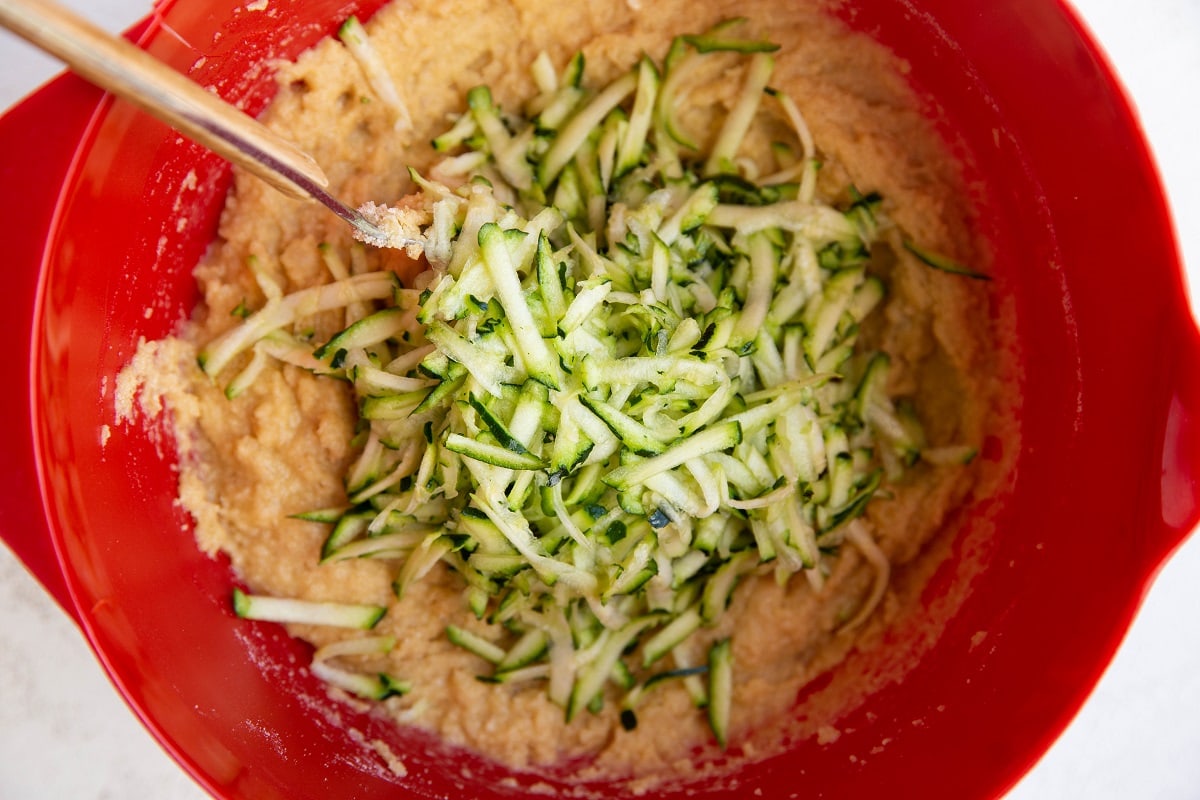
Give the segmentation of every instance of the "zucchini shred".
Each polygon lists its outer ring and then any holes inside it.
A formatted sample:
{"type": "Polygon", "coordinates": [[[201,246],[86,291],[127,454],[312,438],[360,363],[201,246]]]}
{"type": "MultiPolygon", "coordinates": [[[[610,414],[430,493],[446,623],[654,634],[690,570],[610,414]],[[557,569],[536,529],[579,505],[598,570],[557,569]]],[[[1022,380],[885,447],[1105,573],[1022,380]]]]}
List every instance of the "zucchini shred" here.
{"type": "MultiPolygon", "coordinates": [[[[820,158],[795,101],[770,85],[776,46],[746,35],[744,20],[731,20],[697,36],[676,37],[661,63],[646,56],[607,85],[590,86],[582,54],[557,70],[543,57],[532,66],[537,92],[519,111],[500,107],[484,85],[467,93],[465,110],[432,145],[444,158],[423,174],[410,171],[415,191],[381,217],[423,244],[429,269],[409,288],[389,271],[340,276],[319,287],[274,298],[202,349],[200,365],[214,379],[223,374],[232,401],[273,358],[349,384],[358,404],[357,456],[345,475],[345,507],[301,510],[296,516],[328,527],[321,564],[370,557],[393,565],[395,597],[438,567],[462,578],[465,619],[446,625],[448,640],[479,658],[479,679],[509,686],[537,682],[568,721],[616,699],[623,727],[635,727],[638,703],[657,686],[682,681],[722,749],[736,740],[736,638],[726,614],[739,583],[766,574],[783,585],[797,576],[819,589],[843,543],[860,550],[877,579],[847,628],[865,622],[887,585],[887,563],[860,517],[919,461],[950,467],[970,462],[977,450],[969,444],[929,446],[913,404],[889,390],[891,355],[873,348],[868,331],[888,297],[882,264],[908,250],[931,265],[944,259],[916,248],[885,212],[885,198],[850,187],[832,202],[817,196],[820,158]],[[743,73],[742,89],[715,131],[687,131],[686,85],[704,59],[722,59],[743,73]],[[765,167],[740,155],[745,141],[765,121],[791,132],[765,167]],[[305,314],[340,310],[346,323],[332,339],[307,348],[298,321],[305,314]]],[[[313,663],[330,684],[373,700],[421,690],[419,685],[383,674],[361,675],[333,666],[336,650],[313,663]]],[[[292,603],[276,620],[325,625],[346,615],[292,603]]],[[[255,619],[271,619],[272,604],[239,591],[236,612],[255,619]]],[[[385,611],[358,608],[346,626],[369,630],[385,611]]],[[[372,54],[365,29],[354,25],[355,53],[372,54]]],[[[385,653],[389,640],[373,636],[367,655],[385,653]]],[[[956,265],[941,270],[983,277],[956,265]]]]}

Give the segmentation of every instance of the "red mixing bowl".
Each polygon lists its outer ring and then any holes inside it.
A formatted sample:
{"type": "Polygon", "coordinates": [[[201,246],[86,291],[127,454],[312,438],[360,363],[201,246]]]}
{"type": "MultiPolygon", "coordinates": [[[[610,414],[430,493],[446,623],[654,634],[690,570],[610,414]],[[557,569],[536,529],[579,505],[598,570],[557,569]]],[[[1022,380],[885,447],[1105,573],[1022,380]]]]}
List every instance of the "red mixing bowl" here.
{"type": "MultiPolygon", "coordinates": [[[[840,11],[851,25],[878,38],[910,63],[913,85],[941,109],[939,121],[970,151],[996,256],[995,289],[1015,305],[1022,365],[1022,438],[1013,487],[971,519],[921,600],[932,615],[952,592],[957,599],[936,641],[900,681],[886,684],[838,723],[843,734],[833,742],[797,741],[782,754],[740,769],[735,782],[685,787],[694,797],[993,797],[1014,784],[1066,726],[1111,658],[1155,572],[1200,518],[1196,473],[1200,460],[1200,339],[1189,314],[1163,194],[1131,110],[1104,61],[1071,12],[1055,0],[849,0],[840,11]]],[[[7,221],[10,288],[0,300],[3,340],[31,353],[27,390],[0,392],[2,469],[0,533],[81,626],[121,693],[167,750],[207,789],[222,798],[518,797],[527,780],[506,783],[504,769],[450,751],[428,735],[403,729],[329,699],[304,668],[306,650],[277,627],[236,620],[229,611],[230,569],[198,552],[176,498],[171,445],[113,423],[114,377],[144,338],[165,336],[197,301],[190,271],[211,239],[230,175],[224,163],[122,103],[114,104],[71,77],[40,91],[0,122],[0,207],[7,221]],[[385,742],[405,763],[405,777],[391,773],[368,740],[385,742]]],[[[246,11],[243,0],[167,0],[130,35],[156,56],[257,113],[274,90],[265,61],[298,55],[352,12],[368,17],[381,0],[271,0],[268,13],[246,11]]],[[[678,786],[650,796],[684,796],[678,786]]]]}

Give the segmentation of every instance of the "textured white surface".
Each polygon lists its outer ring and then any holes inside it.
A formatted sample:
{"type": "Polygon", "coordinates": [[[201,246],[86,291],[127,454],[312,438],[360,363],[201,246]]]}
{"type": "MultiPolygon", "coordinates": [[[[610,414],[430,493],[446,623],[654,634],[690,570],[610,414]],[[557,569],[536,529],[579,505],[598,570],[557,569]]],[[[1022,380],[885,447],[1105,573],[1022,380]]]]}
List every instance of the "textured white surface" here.
{"type": "MultiPolygon", "coordinates": [[[[0,798],[15,800],[150,798],[157,800],[197,800],[205,795],[158,747],[115,693],[77,629],[34,582],[6,548],[0,547],[0,686],[0,798]]],[[[1194,800],[1200,796],[1200,641],[1200,537],[1192,537],[1163,570],[1113,664],[1076,720],[1041,762],[1009,795],[1009,800],[1129,800],[1194,800]]],[[[1195,0],[1076,0],[1075,5],[1107,52],[1138,107],[1174,207],[1194,305],[1200,295],[1200,150],[1195,143],[1200,124],[1200,95],[1194,85],[1200,73],[1200,3],[1195,0]]],[[[0,108],[7,108],[58,71],[59,65],[0,31],[0,108]]],[[[66,4],[113,31],[121,30],[148,12],[150,0],[66,0],[66,4]]]]}

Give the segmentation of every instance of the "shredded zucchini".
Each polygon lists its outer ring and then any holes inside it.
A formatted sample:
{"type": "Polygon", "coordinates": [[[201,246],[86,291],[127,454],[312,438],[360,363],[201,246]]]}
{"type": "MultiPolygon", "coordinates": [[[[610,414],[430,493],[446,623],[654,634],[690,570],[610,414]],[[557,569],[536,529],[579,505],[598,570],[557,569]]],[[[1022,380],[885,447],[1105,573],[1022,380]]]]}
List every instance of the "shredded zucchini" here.
{"type": "Polygon", "coordinates": [[[338,37],[349,51],[362,70],[375,96],[388,107],[393,116],[396,131],[405,132],[412,130],[411,115],[388,71],[386,63],[372,43],[365,29],[356,17],[350,16],[339,29],[338,37]]]}
{"type": "MultiPolygon", "coordinates": [[[[579,55],[559,77],[543,56],[532,66],[539,94],[524,105],[528,119],[500,107],[485,86],[470,91],[466,110],[433,145],[447,160],[417,180],[418,192],[405,206],[425,219],[423,238],[430,269],[419,297],[394,285],[391,274],[347,276],[336,254],[322,252],[336,282],[277,298],[206,348],[202,366],[215,376],[251,349],[255,358],[233,380],[230,396],[240,394],[281,346],[259,346],[309,310],[345,307],[347,328],[313,353],[321,371],[349,381],[358,396],[364,444],[345,478],[350,504],[308,517],[331,524],[322,559],[379,558],[395,562],[397,596],[439,562],[460,575],[468,588],[464,610],[491,627],[486,637],[452,624],[449,639],[479,656],[485,678],[499,682],[542,681],[568,719],[602,703],[608,686],[626,694],[626,725],[643,693],[666,677],[682,677],[723,747],[731,733],[735,633],[711,646],[707,692],[691,642],[712,642],[738,584],[752,574],[772,574],[782,582],[801,572],[817,585],[844,538],[880,573],[854,624],[864,620],[886,586],[887,562],[859,518],[877,490],[920,458],[925,442],[915,417],[888,391],[888,356],[862,347],[859,329],[885,298],[886,287],[870,266],[882,232],[892,230],[880,197],[849,189],[844,203],[823,202],[814,195],[816,148],[794,100],[768,86],[776,47],[742,35],[736,21],[699,36],[677,38],[663,64],[646,58],[606,85],[590,87],[579,55]],[[688,71],[711,52],[744,61],[742,87],[706,153],[678,125],[688,71]],[[769,186],[740,171],[747,132],[772,113],[796,133],[769,186]],[[777,178],[802,175],[799,187],[777,178]]],[[[355,682],[325,665],[322,670],[353,691],[379,697],[398,689],[379,677],[355,682]]],[[[938,463],[968,461],[972,448],[934,450],[938,463]]],[[[342,32],[347,43],[366,41],[354,26],[342,32]]]]}

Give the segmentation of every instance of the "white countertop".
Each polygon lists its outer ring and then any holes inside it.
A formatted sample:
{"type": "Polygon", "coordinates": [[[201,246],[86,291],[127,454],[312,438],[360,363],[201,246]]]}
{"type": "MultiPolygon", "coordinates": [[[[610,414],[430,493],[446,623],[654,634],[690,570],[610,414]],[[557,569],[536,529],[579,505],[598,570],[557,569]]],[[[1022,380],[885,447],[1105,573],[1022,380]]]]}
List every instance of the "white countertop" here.
{"type": "MultiPolygon", "coordinates": [[[[199,800],[206,796],[161,750],[114,691],[80,633],[5,547],[0,546],[0,715],[0,797],[12,800],[42,800],[144,797],[159,800],[199,800]]],[[[1194,536],[1164,568],[1110,669],[1065,735],[1009,796],[1009,800],[1130,800],[1196,800],[1200,793],[1200,536],[1194,536]]],[[[1200,3],[1195,0],[1075,0],[1075,5],[1109,55],[1139,109],[1173,203],[1194,305],[1200,307],[1200,125],[1200,3]]],[[[0,30],[0,108],[7,108],[60,70],[58,64],[0,30]]],[[[149,12],[150,0],[64,0],[66,4],[113,31],[121,30],[149,12]]]]}

